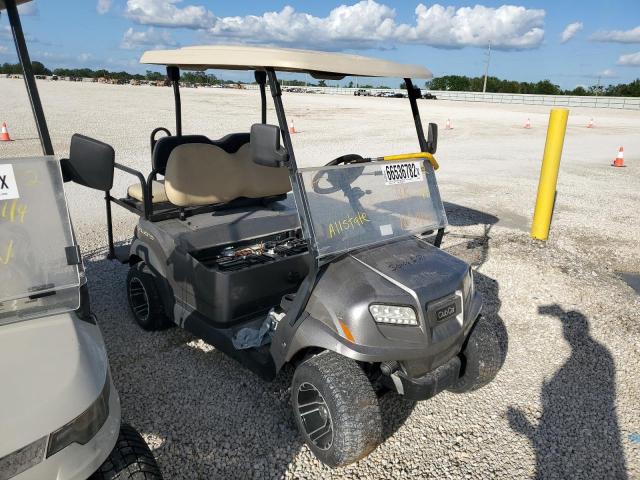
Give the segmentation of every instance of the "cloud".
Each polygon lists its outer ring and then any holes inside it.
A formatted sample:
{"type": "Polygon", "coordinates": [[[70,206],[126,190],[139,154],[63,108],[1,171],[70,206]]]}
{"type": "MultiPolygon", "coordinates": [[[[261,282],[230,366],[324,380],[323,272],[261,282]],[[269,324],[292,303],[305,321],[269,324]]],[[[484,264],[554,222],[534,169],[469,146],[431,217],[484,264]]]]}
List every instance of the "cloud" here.
{"type": "Polygon", "coordinates": [[[35,1],[23,4],[22,4],[18,6],[18,10],[21,16],[33,16],[38,15],[39,11],[38,8],[37,3],[38,2],[35,1]]]}
{"type": "Polygon", "coordinates": [[[77,60],[80,62],[85,63],[93,59],[93,55],[89,53],[82,53],[77,56],[77,60]]]}
{"type": "Polygon", "coordinates": [[[629,43],[640,43],[640,25],[630,30],[622,31],[624,30],[601,31],[595,32],[589,39],[602,42],[629,43]]]}
{"type": "Polygon", "coordinates": [[[621,55],[618,60],[617,64],[625,66],[640,66],[640,52],[635,52],[637,53],[625,54],[621,55]]]}
{"type": "Polygon", "coordinates": [[[216,19],[213,13],[201,6],[186,6],[182,9],[175,5],[181,2],[180,0],[128,0],[125,12],[126,17],[139,24],[165,27],[201,29],[211,27],[216,19]]]}
{"type": "MultiPolygon", "coordinates": [[[[428,45],[444,47],[485,46],[490,42],[495,49],[519,49],[534,48],[540,45],[544,37],[543,27],[545,14],[544,10],[528,9],[520,6],[504,5],[496,9],[479,5],[457,9],[436,4],[428,8],[420,3],[416,8],[416,26],[411,28],[409,35],[414,42],[428,45]]],[[[399,28],[398,39],[402,39],[403,31],[399,28]]]]}
{"type": "Polygon", "coordinates": [[[97,12],[101,15],[108,13],[112,6],[113,0],[98,0],[96,7],[97,12]]]}
{"type": "Polygon", "coordinates": [[[571,39],[579,32],[583,29],[583,22],[574,22],[569,24],[568,24],[561,34],[561,43],[566,43],[571,39]]]}
{"type": "Polygon", "coordinates": [[[0,53],[7,53],[8,51],[8,47],[4,45],[0,45],[0,53]]]}
{"type": "Polygon", "coordinates": [[[616,72],[611,69],[607,69],[600,71],[597,75],[598,77],[607,78],[617,78],[618,76],[616,72]]]}
{"type": "Polygon", "coordinates": [[[136,31],[132,28],[129,28],[124,34],[121,44],[121,48],[129,50],[136,49],[153,49],[171,47],[177,46],[177,43],[171,34],[171,33],[165,30],[157,30],[153,27],[149,27],[146,31],[136,31]]]}
{"type": "Polygon", "coordinates": [[[128,0],[125,15],[138,24],[166,27],[183,27],[201,31],[207,39],[214,40],[294,46],[311,46],[333,50],[368,48],[390,48],[389,44],[408,43],[447,48],[460,48],[468,46],[485,47],[490,41],[493,47],[499,49],[525,49],[538,47],[544,39],[544,10],[507,5],[496,8],[481,6],[454,8],[435,4],[429,7],[418,3],[413,24],[397,23],[395,9],[374,0],[365,0],[349,5],[342,5],[332,9],[326,17],[320,17],[297,11],[292,6],[285,6],[281,11],[272,11],[257,15],[218,17],[205,7],[189,5],[182,6],[180,0],[128,0]]]}

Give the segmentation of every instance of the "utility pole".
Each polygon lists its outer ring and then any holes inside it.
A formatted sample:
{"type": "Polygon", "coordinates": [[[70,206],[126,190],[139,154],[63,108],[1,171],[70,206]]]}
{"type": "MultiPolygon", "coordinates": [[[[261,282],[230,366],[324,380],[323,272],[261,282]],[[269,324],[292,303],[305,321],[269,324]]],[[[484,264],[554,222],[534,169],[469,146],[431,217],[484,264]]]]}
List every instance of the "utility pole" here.
{"type": "Polygon", "coordinates": [[[596,100],[600,91],[601,76],[598,76],[597,87],[596,85],[595,94],[596,100]]]}
{"type": "Polygon", "coordinates": [[[483,93],[486,93],[487,80],[490,62],[491,52],[491,41],[489,41],[487,56],[485,67],[484,81],[483,88],[483,93]]]}

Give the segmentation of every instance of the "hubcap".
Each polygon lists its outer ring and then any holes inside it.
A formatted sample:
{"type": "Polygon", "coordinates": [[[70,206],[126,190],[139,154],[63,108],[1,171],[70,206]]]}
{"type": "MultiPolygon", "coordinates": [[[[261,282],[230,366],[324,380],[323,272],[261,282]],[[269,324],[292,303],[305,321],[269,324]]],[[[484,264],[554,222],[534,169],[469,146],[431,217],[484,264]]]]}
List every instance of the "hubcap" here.
{"type": "Polygon", "coordinates": [[[129,281],[129,299],[132,310],[138,319],[143,322],[148,320],[150,308],[149,303],[148,295],[142,282],[138,278],[134,277],[129,281]]]}
{"type": "Polygon", "coordinates": [[[331,415],[328,407],[321,393],[312,384],[305,382],[300,385],[297,394],[297,412],[302,422],[306,434],[310,441],[318,448],[325,451],[331,447],[333,440],[333,428],[331,415]]]}

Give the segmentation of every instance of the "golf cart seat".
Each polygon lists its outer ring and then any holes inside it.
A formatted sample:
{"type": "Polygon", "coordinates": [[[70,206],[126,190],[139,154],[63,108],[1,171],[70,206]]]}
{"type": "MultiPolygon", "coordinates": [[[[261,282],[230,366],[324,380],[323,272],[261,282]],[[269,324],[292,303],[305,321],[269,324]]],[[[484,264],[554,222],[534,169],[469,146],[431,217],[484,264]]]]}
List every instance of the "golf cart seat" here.
{"type": "Polygon", "coordinates": [[[169,157],[165,173],[165,190],[167,199],[173,204],[180,207],[190,207],[228,203],[240,198],[259,199],[278,196],[289,192],[291,188],[287,169],[266,167],[254,163],[251,157],[249,143],[244,144],[234,153],[229,153],[219,146],[208,143],[187,143],[174,148],[169,157]]]}
{"type": "MultiPolygon", "coordinates": [[[[154,180],[152,184],[152,202],[153,204],[168,202],[168,199],[165,190],[164,180],[159,180],[161,181],[154,180]]],[[[144,195],[142,187],[140,183],[136,183],[128,186],[127,193],[128,197],[132,198],[140,202],[143,202],[144,195]]]]}
{"type": "MultiPolygon", "coordinates": [[[[251,161],[249,151],[250,133],[234,133],[217,140],[212,140],[202,135],[169,136],[158,139],[153,149],[152,164],[154,174],[166,177],[168,164],[173,156],[171,176],[175,182],[173,200],[168,197],[166,190],[166,178],[152,181],[152,204],[171,203],[180,207],[228,203],[238,198],[257,199],[277,199],[291,190],[286,169],[274,169],[257,165],[251,161]],[[211,184],[212,177],[216,177],[215,184],[211,184]]],[[[139,182],[128,186],[127,197],[143,203],[144,193],[139,182]]]]}
{"type": "MultiPolygon", "coordinates": [[[[242,145],[249,143],[250,137],[249,133],[234,133],[214,141],[203,135],[192,135],[170,136],[163,137],[157,140],[153,148],[152,157],[152,165],[153,173],[164,176],[169,158],[173,150],[179,146],[192,143],[198,143],[215,145],[221,148],[226,152],[235,154],[242,145]]],[[[152,204],[164,203],[169,201],[165,192],[164,180],[154,180],[152,184],[152,204]]],[[[127,197],[143,203],[144,193],[140,183],[136,183],[129,186],[127,190],[127,197]]]]}

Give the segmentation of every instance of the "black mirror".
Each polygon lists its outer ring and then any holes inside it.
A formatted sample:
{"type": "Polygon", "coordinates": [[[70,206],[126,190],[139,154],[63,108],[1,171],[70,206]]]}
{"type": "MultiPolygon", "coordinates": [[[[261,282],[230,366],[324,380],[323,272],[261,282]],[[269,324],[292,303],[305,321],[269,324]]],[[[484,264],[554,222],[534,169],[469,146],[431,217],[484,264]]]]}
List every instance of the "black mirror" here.
{"type": "Polygon", "coordinates": [[[427,151],[432,154],[435,154],[437,150],[437,146],[438,128],[437,124],[433,123],[429,123],[428,126],[427,147],[427,151]]]}
{"type": "Polygon", "coordinates": [[[113,185],[115,158],[115,151],[110,145],[91,138],[78,134],[73,134],[71,141],[69,158],[60,160],[64,181],[71,181],[87,187],[103,191],[107,191],[111,189],[113,185]]]}
{"type": "Polygon", "coordinates": [[[274,125],[264,124],[255,124],[251,126],[250,139],[250,149],[253,162],[257,164],[269,167],[280,167],[288,161],[288,154],[285,148],[281,147],[280,142],[280,128],[274,125]]]}

